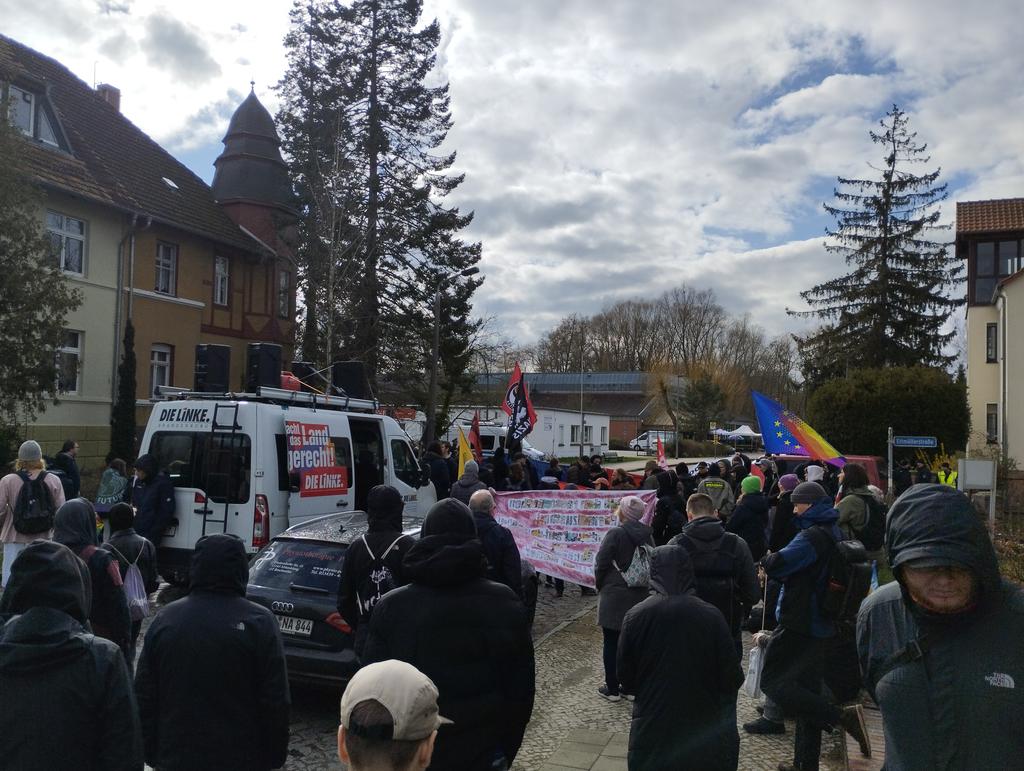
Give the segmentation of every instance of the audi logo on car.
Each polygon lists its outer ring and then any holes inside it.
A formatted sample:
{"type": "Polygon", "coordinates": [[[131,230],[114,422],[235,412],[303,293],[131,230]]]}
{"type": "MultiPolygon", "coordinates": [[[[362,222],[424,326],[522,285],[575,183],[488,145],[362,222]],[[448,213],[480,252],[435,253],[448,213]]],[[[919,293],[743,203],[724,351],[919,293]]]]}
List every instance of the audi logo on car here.
{"type": "Polygon", "coordinates": [[[294,607],[293,603],[284,602],[276,601],[271,604],[271,609],[276,612],[291,613],[294,611],[294,607]]]}

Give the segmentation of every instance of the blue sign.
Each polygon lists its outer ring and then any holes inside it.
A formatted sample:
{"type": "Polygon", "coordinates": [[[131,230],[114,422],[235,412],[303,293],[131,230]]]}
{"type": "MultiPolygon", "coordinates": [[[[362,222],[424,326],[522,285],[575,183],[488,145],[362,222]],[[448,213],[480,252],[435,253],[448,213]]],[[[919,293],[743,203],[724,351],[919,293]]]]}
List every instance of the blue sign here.
{"type": "Polygon", "coordinates": [[[937,448],[938,444],[936,437],[920,436],[893,436],[893,445],[897,447],[933,448],[937,448]]]}

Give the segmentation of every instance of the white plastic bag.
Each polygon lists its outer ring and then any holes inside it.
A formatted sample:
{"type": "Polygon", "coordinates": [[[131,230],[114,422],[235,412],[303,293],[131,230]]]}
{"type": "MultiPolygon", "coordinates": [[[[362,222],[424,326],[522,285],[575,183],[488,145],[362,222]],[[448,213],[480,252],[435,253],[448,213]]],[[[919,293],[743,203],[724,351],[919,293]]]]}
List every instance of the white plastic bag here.
{"type": "Polygon", "coordinates": [[[742,687],[743,692],[751,698],[756,700],[761,698],[762,692],[760,687],[761,679],[765,656],[765,649],[755,644],[750,650],[748,657],[748,663],[746,675],[742,687]]]}

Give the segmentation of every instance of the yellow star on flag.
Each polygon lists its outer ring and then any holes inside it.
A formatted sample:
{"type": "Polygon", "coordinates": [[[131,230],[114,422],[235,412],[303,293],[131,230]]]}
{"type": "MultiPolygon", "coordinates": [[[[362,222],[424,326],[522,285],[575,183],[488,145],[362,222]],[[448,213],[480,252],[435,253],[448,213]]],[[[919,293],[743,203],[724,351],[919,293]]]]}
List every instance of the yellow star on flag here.
{"type": "Polygon", "coordinates": [[[774,424],[775,427],[779,427],[781,426],[781,422],[779,421],[775,421],[774,424]]]}
{"type": "Polygon", "coordinates": [[[794,449],[800,449],[800,445],[794,445],[794,449]]]}
{"type": "Polygon", "coordinates": [[[777,432],[776,434],[778,438],[782,438],[783,437],[783,433],[781,432],[777,432]]]}
{"type": "Polygon", "coordinates": [[[790,440],[785,440],[784,444],[788,446],[791,444],[790,440]]]}

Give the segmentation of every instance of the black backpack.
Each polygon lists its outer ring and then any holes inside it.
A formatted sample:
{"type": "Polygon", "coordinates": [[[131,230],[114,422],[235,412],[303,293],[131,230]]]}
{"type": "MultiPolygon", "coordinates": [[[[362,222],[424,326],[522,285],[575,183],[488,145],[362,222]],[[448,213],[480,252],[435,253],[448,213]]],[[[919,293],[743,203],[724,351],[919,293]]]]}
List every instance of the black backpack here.
{"type": "Polygon", "coordinates": [[[819,595],[819,608],[824,618],[842,626],[855,626],[858,612],[871,587],[872,565],[864,546],[860,541],[851,540],[835,542],[829,532],[823,527],[813,526],[804,531],[820,559],[827,559],[827,578],[825,586],[819,595]]]}
{"type": "Polygon", "coordinates": [[[739,537],[731,533],[725,533],[718,549],[713,552],[705,552],[697,550],[697,545],[691,537],[683,534],[677,542],[686,548],[692,561],[695,577],[696,592],[699,598],[719,609],[732,632],[738,632],[745,615],[743,606],[737,598],[736,583],[736,553],[739,537]]]}
{"type": "Polygon", "coordinates": [[[371,560],[370,569],[359,581],[356,591],[357,606],[361,617],[365,619],[369,617],[373,608],[385,594],[399,586],[391,570],[384,561],[388,555],[405,536],[400,534],[379,557],[374,555],[368,543],[365,534],[360,538],[371,560]]]}
{"type": "Polygon", "coordinates": [[[866,509],[866,524],[861,530],[854,529],[855,534],[864,547],[866,551],[871,552],[882,548],[884,541],[887,512],[885,505],[879,501],[873,494],[856,494],[857,497],[864,501],[866,509]]]}
{"type": "Polygon", "coordinates": [[[23,483],[21,489],[13,507],[13,515],[12,520],[14,528],[18,533],[32,535],[47,532],[53,528],[56,508],[51,491],[44,481],[48,473],[42,470],[34,480],[24,471],[17,472],[23,483]]]}

